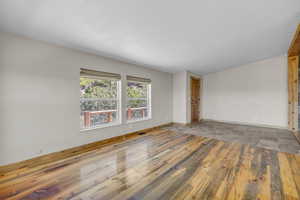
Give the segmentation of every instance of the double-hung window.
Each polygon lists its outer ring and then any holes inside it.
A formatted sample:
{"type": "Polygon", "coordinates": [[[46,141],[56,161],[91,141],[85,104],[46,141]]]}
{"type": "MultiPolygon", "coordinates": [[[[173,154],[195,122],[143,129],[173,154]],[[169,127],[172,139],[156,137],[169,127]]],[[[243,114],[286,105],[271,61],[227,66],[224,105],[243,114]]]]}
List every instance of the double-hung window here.
{"type": "Polygon", "coordinates": [[[142,78],[131,76],[127,76],[127,109],[126,113],[127,117],[127,122],[137,121],[142,120],[150,119],[151,117],[151,81],[150,79],[142,78]]]}
{"type": "Polygon", "coordinates": [[[121,115],[121,108],[120,104],[121,90],[121,75],[117,74],[97,71],[85,69],[80,69],[80,106],[81,110],[80,115],[80,126],[81,130],[107,126],[120,123],[121,115]]]}

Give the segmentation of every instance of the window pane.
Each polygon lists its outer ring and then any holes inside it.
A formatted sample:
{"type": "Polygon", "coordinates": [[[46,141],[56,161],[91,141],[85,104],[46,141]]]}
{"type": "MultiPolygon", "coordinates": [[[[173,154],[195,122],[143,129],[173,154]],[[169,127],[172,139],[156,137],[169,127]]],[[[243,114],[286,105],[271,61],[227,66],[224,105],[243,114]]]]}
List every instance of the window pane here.
{"type": "Polygon", "coordinates": [[[112,110],[117,110],[117,99],[88,99],[82,98],[80,101],[81,107],[81,111],[95,111],[112,110]]]}
{"type": "Polygon", "coordinates": [[[118,80],[103,80],[84,78],[80,78],[80,106],[81,110],[80,119],[80,125],[81,129],[89,128],[99,126],[105,124],[116,122],[118,119],[118,112],[119,114],[118,107],[119,109],[118,102],[118,80]]]}
{"type": "Polygon", "coordinates": [[[138,120],[143,119],[148,117],[148,108],[146,107],[142,108],[128,108],[127,111],[127,120],[138,120]]]}
{"type": "Polygon", "coordinates": [[[134,82],[127,82],[127,97],[130,98],[147,98],[147,85],[149,84],[134,82]]]}
{"type": "Polygon", "coordinates": [[[119,81],[113,80],[100,80],[85,78],[80,78],[80,82],[81,98],[117,98],[117,91],[118,93],[117,86],[118,88],[117,83],[119,81]]]}
{"type": "Polygon", "coordinates": [[[142,98],[139,99],[129,98],[127,100],[127,108],[134,108],[147,107],[147,99],[145,98],[142,99],[142,98]]]}
{"type": "Polygon", "coordinates": [[[127,120],[139,120],[144,119],[149,117],[149,108],[150,110],[149,101],[149,96],[148,98],[149,90],[149,84],[147,83],[143,83],[128,81],[127,84],[127,120]]]}

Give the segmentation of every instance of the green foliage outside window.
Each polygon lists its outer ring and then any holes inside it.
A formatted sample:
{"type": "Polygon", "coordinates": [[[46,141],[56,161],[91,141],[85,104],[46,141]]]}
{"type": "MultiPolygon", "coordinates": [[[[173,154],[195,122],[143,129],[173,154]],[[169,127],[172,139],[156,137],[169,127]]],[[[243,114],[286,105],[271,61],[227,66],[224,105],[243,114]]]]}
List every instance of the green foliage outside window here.
{"type": "MultiPolygon", "coordinates": [[[[87,126],[87,128],[115,121],[117,118],[118,100],[119,84],[119,80],[93,79],[80,77],[80,101],[81,113],[80,117],[81,121],[81,127],[87,126]],[[90,124],[85,124],[86,122],[85,114],[89,114],[94,111],[101,111],[99,112],[95,112],[91,116],[89,120],[90,124]]],[[[148,109],[146,108],[148,103],[148,84],[144,83],[132,82],[128,81],[126,89],[127,97],[127,101],[128,115],[130,114],[130,118],[131,120],[143,118],[148,116],[148,109]]]]}
{"type": "MultiPolygon", "coordinates": [[[[80,77],[80,87],[81,107],[81,111],[90,111],[109,110],[113,110],[117,109],[118,81],[114,80],[108,80],[84,78],[80,77]]],[[[132,108],[147,107],[147,95],[148,90],[147,89],[148,85],[143,83],[131,82],[127,82],[127,96],[128,100],[127,104],[127,108],[132,108]]]]}
{"type": "Polygon", "coordinates": [[[100,80],[85,78],[80,78],[80,84],[81,98],[116,98],[117,96],[117,81],[111,80],[100,80]]]}
{"type": "Polygon", "coordinates": [[[127,104],[127,108],[135,108],[146,107],[147,105],[147,96],[148,88],[147,90],[148,85],[144,83],[130,82],[128,82],[127,85],[127,96],[128,100],[127,104]]]}
{"type": "Polygon", "coordinates": [[[113,80],[101,80],[85,78],[80,78],[80,83],[81,111],[93,111],[112,110],[116,110],[117,108],[117,98],[118,86],[117,81],[113,80]]]}

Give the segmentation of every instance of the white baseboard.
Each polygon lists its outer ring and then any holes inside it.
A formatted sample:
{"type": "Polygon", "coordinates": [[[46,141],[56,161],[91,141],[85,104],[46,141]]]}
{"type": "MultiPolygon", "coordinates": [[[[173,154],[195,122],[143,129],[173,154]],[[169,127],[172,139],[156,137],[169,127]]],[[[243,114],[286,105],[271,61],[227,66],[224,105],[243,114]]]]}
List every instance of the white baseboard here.
{"type": "Polygon", "coordinates": [[[278,126],[263,124],[250,123],[244,122],[229,121],[223,120],[206,119],[205,119],[201,119],[204,121],[210,121],[219,122],[232,124],[243,125],[253,126],[267,128],[273,128],[285,130],[288,130],[288,127],[278,126]]]}

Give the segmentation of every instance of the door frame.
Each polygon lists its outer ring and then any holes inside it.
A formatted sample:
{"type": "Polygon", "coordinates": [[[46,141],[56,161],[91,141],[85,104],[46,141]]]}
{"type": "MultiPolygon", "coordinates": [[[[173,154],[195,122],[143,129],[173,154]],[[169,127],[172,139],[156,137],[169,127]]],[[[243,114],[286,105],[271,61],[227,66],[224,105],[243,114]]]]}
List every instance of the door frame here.
{"type": "Polygon", "coordinates": [[[299,78],[299,66],[300,44],[300,24],[299,24],[289,48],[288,53],[288,129],[292,131],[297,134],[298,138],[300,138],[298,131],[299,131],[298,122],[298,94],[299,90],[298,86],[299,78]]]}
{"type": "Polygon", "coordinates": [[[197,120],[198,123],[201,119],[201,110],[202,94],[201,96],[202,92],[201,93],[202,89],[202,83],[201,78],[193,76],[190,76],[190,105],[189,105],[191,113],[190,111],[190,123],[197,122],[195,121],[193,121],[193,110],[192,106],[193,108],[192,101],[192,90],[193,80],[195,80],[199,81],[199,95],[198,99],[199,97],[198,104],[198,122],[197,120]]]}
{"type": "Polygon", "coordinates": [[[299,79],[298,81],[299,57],[297,56],[289,56],[288,59],[288,126],[289,130],[293,131],[298,131],[298,90],[299,92],[298,83],[299,79]]]}

